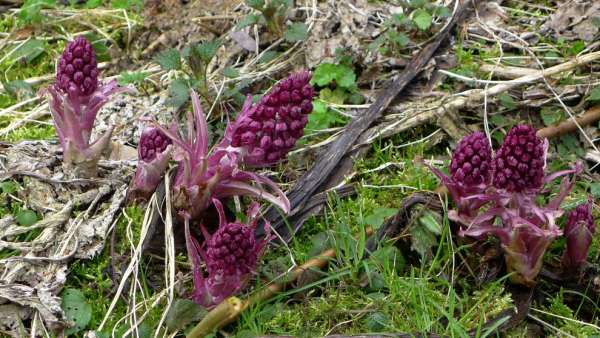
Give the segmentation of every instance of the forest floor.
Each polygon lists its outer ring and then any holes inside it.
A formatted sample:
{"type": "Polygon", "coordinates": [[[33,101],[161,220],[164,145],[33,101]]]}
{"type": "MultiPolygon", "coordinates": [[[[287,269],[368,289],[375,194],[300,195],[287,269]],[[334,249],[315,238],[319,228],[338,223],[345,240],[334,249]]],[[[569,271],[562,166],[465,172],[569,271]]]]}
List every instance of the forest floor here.
{"type": "MultiPolygon", "coordinates": [[[[175,336],[187,334],[208,313],[188,299],[192,288],[191,271],[179,231],[165,235],[150,227],[152,204],[126,204],[126,189],[135,171],[137,142],[148,117],[167,124],[190,111],[189,88],[199,91],[213,142],[222,134],[226,122],[239,112],[247,94],[261,94],[293,71],[309,69],[317,93],[305,132],[286,161],[261,171],[288,192],[329,153],[343,152],[316,192],[326,191],[314,208],[289,218],[296,231],[268,246],[259,268],[239,297],[243,299],[266,285],[282,282],[294,268],[330,249],[334,249],[322,269],[308,269],[275,297],[252,303],[239,317],[210,334],[217,337],[365,335],[465,337],[469,336],[560,337],[600,336],[600,268],[600,236],[596,235],[588,256],[590,275],[564,283],[551,272],[559,267],[565,239],[555,240],[547,250],[537,285],[526,292],[510,283],[499,244],[493,238],[477,245],[455,234],[446,214],[451,204],[438,189],[439,181],[420,160],[446,171],[453,148],[462,137],[476,130],[484,131],[496,148],[513,125],[527,123],[545,131],[549,140],[548,171],[564,169],[581,159],[585,169],[562,208],[570,210],[591,196],[600,198],[599,139],[600,72],[600,5],[595,1],[483,1],[423,0],[391,1],[245,0],[109,0],[65,1],[45,0],[0,0],[0,334],[14,337],[71,335],[76,337],[175,336]],[[68,41],[81,34],[94,44],[102,76],[136,88],[136,95],[119,95],[99,112],[95,134],[115,125],[113,155],[101,162],[102,181],[69,180],[57,173],[57,138],[46,97],[40,91],[54,81],[56,63],[68,41]],[[441,42],[431,58],[423,59],[415,77],[396,95],[390,83],[411,71],[412,60],[440,38],[441,42]],[[367,235],[382,232],[403,212],[409,213],[400,230],[371,246],[367,235]],[[361,127],[352,124],[370,114],[381,98],[387,101],[381,114],[361,127]],[[582,114],[599,115],[564,132],[558,125],[582,114]],[[355,128],[361,129],[348,148],[339,150],[335,141],[355,128]],[[435,207],[406,204],[412,196],[434,196],[435,207]],[[200,56],[202,72],[193,71],[189,56],[195,50],[200,56]]],[[[285,223],[274,226],[275,230],[287,229],[285,223]]],[[[554,192],[559,181],[547,185],[554,192]]]]}

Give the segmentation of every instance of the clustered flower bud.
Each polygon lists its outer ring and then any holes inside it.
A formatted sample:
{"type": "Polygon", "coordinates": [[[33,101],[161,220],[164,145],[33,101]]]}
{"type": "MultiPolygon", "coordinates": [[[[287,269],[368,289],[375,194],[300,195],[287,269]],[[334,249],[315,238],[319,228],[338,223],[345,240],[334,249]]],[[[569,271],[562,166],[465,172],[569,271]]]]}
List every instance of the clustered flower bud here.
{"type": "Polygon", "coordinates": [[[521,192],[527,189],[537,189],[541,188],[543,184],[545,163],[545,155],[546,151],[543,140],[536,136],[536,131],[533,127],[526,125],[517,125],[511,129],[506,136],[502,145],[496,153],[495,157],[492,163],[494,172],[493,182],[495,187],[501,189],[505,189],[511,192],[521,192]]]}
{"type": "Polygon", "coordinates": [[[92,46],[84,37],[80,36],[68,44],[60,58],[57,71],[57,86],[65,92],[83,96],[89,96],[98,88],[98,72],[96,56],[92,46]]]}
{"type": "MultiPolygon", "coordinates": [[[[456,207],[448,212],[448,217],[460,225],[459,234],[477,239],[484,239],[488,236],[497,237],[501,242],[510,278],[513,282],[530,286],[534,284],[543,262],[544,253],[553,240],[562,234],[562,230],[557,226],[557,220],[565,212],[559,207],[575,184],[575,176],[582,171],[580,162],[572,168],[545,175],[545,165],[548,142],[536,136],[536,129],[527,125],[517,125],[509,131],[503,143],[494,155],[484,135],[478,131],[466,137],[457,145],[449,168],[450,176],[443,174],[440,170],[430,166],[433,173],[438,176],[446,187],[456,207]],[[542,206],[538,205],[541,197],[545,197],[546,191],[541,189],[544,183],[552,181],[563,176],[558,193],[542,206]],[[566,176],[572,174],[573,178],[569,180],[566,176]]],[[[591,240],[590,227],[581,224],[589,224],[589,216],[581,216],[579,212],[570,218],[578,219],[578,222],[570,220],[572,230],[567,227],[567,242],[571,241],[563,258],[565,265],[585,261],[591,240]],[[581,221],[580,217],[585,217],[585,222],[581,221]]]]}
{"type": "Polygon", "coordinates": [[[491,171],[492,151],[488,141],[483,133],[476,132],[463,138],[457,146],[453,154],[451,164],[449,169],[453,179],[457,182],[471,186],[477,185],[488,182],[491,177],[491,171]]]}
{"type": "Polygon", "coordinates": [[[256,265],[258,252],[257,245],[254,234],[254,229],[247,225],[239,223],[227,223],[218,229],[207,242],[206,257],[207,270],[209,274],[220,273],[229,275],[234,274],[243,275],[253,271],[256,265]]]}
{"type": "Polygon", "coordinates": [[[162,131],[156,128],[148,128],[143,131],[140,137],[138,148],[139,159],[145,162],[152,162],[156,158],[158,154],[162,153],[166,149],[168,145],[172,144],[172,140],[165,135],[162,131]]]}
{"type": "Polygon", "coordinates": [[[102,107],[115,94],[126,92],[136,92],[131,88],[118,86],[117,81],[113,80],[104,83],[99,80],[99,74],[96,57],[92,46],[84,37],[80,36],[68,43],[59,59],[55,82],[41,93],[49,93],[49,107],[54,121],[54,125],[63,150],[63,165],[71,177],[94,177],[97,173],[97,164],[101,156],[108,151],[113,127],[91,142],[91,137],[97,114],[102,107]]]}
{"type": "Polygon", "coordinates": [[[242,116],[236,123],[232,136],[231,145],[235,147],[245,147],[248,153],[244,162],[252,165],[269,164],[281,160],[294,146],[297,140],[303,135],[303,131],[308,121],[308,114],[312,112],[312,99],[314,95],[314,90],[310,83],[311,74],[306,71],[301,71],[276,84],[267,94],[262,97],[259,103],[249,108],[248,112],[242,112],[242,116]]]}
{"type": "MultiPolygon", "coordinates": [[[[247,223],[228,222],[226,218],[222,203],[217,199],[213,199],[213,203],[219,215],[219,229],[211,235],[202,225],[205,241],[200,251],[193,250],[190,254],[194,263],[193,274],[195,288],[192,297],[196,302],[205,306],[211,307],[238,292],[246,285],[251,273],[255,272],[260,257],[267,242],[271,239],[270,232],[270,225],[265,221],[265,232],[267,236],[261,240],[255,240],[255,233],[259,212],[259,205],[254,201],[247,210],[247,223]],[[200,269],[200,259],[204,260],[206,267],[207,277],[200,269]]],[[[195,239],[191,238],[190,242],[194,243],[195,239]]]]}
{"type": "MultiPolygon", "coordinates": [[[[159,184],[168,166],[169,161],[171,158],[171,147],[172,141],[160,128],[152,127],[146,127],[140,137],[138,148],[138,163],[135,174],[128,192],[128,198],[131,200],[145,200],[149,199],[159,184]]],[[[172,125],[170,130],[175,131],[175,125],[172,125]]]]}
{"type": "Polygon", "coordinates": [[[589,250],[596,228],[592,214],[592,199],[587,203],[581,204],[568,213],[567,220],[565,227],[566,247],[563,257],[563,264],[568,268],[577,268],[584,264],[587,258],[589,250]]]}

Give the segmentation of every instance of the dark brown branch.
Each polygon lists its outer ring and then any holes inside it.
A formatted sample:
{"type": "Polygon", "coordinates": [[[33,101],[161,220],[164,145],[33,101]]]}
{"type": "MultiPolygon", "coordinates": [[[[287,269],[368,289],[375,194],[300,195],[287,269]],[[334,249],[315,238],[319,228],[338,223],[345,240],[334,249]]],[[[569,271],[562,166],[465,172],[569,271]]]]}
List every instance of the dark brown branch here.
{"type": "Polygon", "coordinates": [[[586,111],[585,113],[580,116],[575,118],[577,124],[571,119],[564,121],[559,124],[540,129],[537,133],[538,137],[547,138],[557,137],[577,130],[578,129],[577,125],[583,127],[591,124],[599,120],[600,120],[600,106],[595,106],[586,111]]]}
{"type": "MultiPolygon", "coordinates": [[[[362,133],[380,117],[390,104],[420,72],[427,64],[439,47],[448,37],[456,25],[465,19],[475,0],[466,0],[460,7],[456,14],[444,28],[433,40],[414,56],[401,74],[386,85],[384,90],[377,97],[375,101],[361,116],[349,123],[345,130],[315,162],[314,166],[299,179],[288,195],[291,203],[291,211],[287,220],[293,227],[292,232],[288,231],[283,219],[276,209],[272,208],[266,216],[273,226],[287,241],[302,223],[297,221],[297,215],[303,213],[306,203],[317,191],[322,190],[324,184],[339,164],[341,159],[350,151],[362,133]]],[[[262,235],[259,231],[258,236],[262,235]]]]}

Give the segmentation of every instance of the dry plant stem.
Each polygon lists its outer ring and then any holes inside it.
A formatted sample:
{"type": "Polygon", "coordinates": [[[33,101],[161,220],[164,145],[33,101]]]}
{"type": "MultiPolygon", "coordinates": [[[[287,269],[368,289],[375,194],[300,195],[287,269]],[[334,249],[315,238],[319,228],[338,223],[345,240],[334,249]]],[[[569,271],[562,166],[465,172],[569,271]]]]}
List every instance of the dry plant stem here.
{"type": "Polygon", "coordinates": [[[586,111],[585,113],[575,119],[575,121],[571,120],[567,120],[560,123],[560,124],[551,126],[538,130],[537,136],[543,138],[548,138],[557,137],[577,130],[578,129],[577,125],[581,126],[581,127],[589,125],[599,120],[600,120],[600,106],[595,106],[586,111]]]}
{"type": "MultiPolygon", "coordinates": [[[[185,337],[190,338],[197,338],[202,337],[236,320],[239,315],[247,308],[262,301],[268,300],[283,290],[289,284],[298,279],[301,274],[307,270],[316,268],[321,269],[325,267],[331,259],[336,258],[336,252],[334,248],[326,250],[316,257],[309,260],[300,266],[294,268],[286,278],[284,282],[271,284],[267,287],[254,293],[245,300],[241,300],[236,297],[230,297],[218,305],[206,315],[206,317],[185,337]]],[[[366,236],[370,236],[374,231],[370,228],[366,228],[366,236]]]]}

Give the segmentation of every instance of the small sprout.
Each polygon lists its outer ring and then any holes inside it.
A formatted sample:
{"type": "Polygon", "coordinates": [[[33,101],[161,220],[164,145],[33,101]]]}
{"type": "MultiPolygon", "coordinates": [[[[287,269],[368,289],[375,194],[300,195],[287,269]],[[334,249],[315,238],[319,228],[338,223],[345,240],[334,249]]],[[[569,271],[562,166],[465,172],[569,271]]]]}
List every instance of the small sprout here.
{"type": "MultiPolygon", "coordinates": [[[[144,200],[148,199],[156,189],[163,175],[167,168],[169,160],[171,159],[172,144],[172,140],[165,135],[161,130],[153,127],[148,127],[141,133],[138,149],[138,163],[135,175],[132,181],[132,185],[129,191],[129,198],[144,200]]],[[[176,126],[172,125],[171,130],[174,131],[176,126]]]]}
{"type": "Polygon", "coordinates": [[[566,239],[566,248],[562,257],[563,266],[571,271],[579,269],[586,262],[589,250],[596,228],[592,214],[593,201],[590,197],[587,203],[581,204],[567,214],[567,220],[564,232],[566,239]]]}
{"type": "Polygon", "coordinates": [[[132,88],[118,87],[116,79],[104,84],[98,79],[99,75],[95,53],[91,44],[81,35],[67,45],[59,61],[57,69],[56,82],[46,90],[50,94],[49,105],[60,142],[63,149],[63,159],[66,169],[73,169],[73,175],[92,177],[96,175],[98,161],[103,153],[108,150],[112,128],[93,142],[90,142],[92,131],[97,114],[101,107],[106,104],[112,95],[124,92],[133,92],[132,88]]]}

